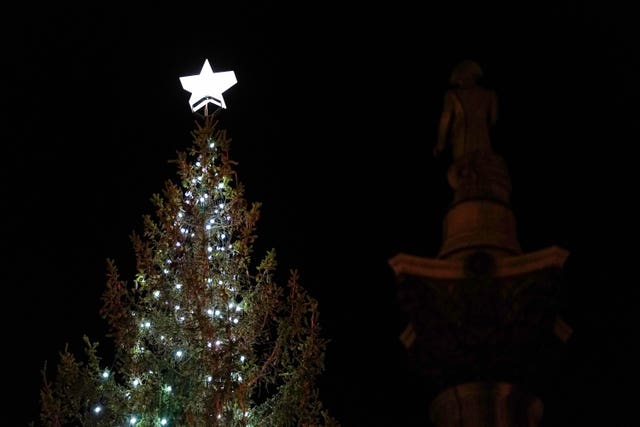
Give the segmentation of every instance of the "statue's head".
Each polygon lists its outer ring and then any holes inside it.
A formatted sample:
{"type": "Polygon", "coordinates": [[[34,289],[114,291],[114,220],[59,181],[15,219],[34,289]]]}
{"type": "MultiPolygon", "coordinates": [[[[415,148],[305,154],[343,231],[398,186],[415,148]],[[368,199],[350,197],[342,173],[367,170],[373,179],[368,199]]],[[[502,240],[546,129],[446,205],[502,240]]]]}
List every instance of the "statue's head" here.
{"type": "Polygon", "coordinates": [[[466,86],[475,84],[477,81],[483,74],[481,67],[474,61],[470,60],[464,60],[457,64],[453,69],[450,76],[450,84],[457,86],[466,86]]]}

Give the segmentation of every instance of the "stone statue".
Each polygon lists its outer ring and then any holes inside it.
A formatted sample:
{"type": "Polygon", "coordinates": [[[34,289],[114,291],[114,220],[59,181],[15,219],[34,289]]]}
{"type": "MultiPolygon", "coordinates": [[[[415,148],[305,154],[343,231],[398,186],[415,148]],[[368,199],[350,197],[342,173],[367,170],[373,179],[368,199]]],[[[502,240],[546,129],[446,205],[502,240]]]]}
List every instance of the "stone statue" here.
{"type": "Polygon", "coordinates": [[[475,61],[466,60],[455,66],[450,77],[450,82],[453,87],[446,92],[444,99],[444,107],[440,117],[437,143],[434,149],[434,155],[438,155],[444,150],[447,143],[451,144],[454,162],[462,157],[471,153],[481,151],[486,152],[491,151],[490,130],[497,120],[497,97],[495,91],[483,87],[478,84],[478,80],[483,74],[479,65],[475,61]]]}
{"type": "Polygon", "coordinates": [[[510,185],[505,165],[501,157],[494,153],[491,143],[491,130],[497,121],[498,107],[497,96],[494,90],[482,86],[477,82],[483,74],[481,67],[474,61],[465,60],[455,66],[450,76],[451,89],[447,90],[444,97],[444,104],[438,127],[437,141],[432,153],[437,157],[450,145],[452,156],[452,164],[448,172],[448,180],[451,186],[456,192],[454,201],[472,198],[490,198],[508,202],[510,185]]]}

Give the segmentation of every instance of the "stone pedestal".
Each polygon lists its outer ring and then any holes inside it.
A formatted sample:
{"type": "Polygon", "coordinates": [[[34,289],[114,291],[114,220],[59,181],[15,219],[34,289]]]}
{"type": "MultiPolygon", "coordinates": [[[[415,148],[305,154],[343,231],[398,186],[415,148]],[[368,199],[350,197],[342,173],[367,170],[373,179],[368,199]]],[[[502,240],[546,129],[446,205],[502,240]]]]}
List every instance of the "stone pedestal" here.
{"type": "Polygon", "coordinates": [[[537,427],[543,414],[543,405],[540,399],[524,391],[511,383],[467,383],[451,387],[441,392],[432,402],[430,406],[430,418],[436,427],[537,427]]]}
{"type": "Polygon", "coordinates": [[[490,200],[470,200],[457,203],[450,208],[443,222],[443,243],[438,258],[463,258],[471,252],[481,249],[497,257],[507,255],[516,255],[522,253],[516,235],[516,221],[511,209],[505,204],[490,200]]]}
{"type": "Polygon", "coordinates": [[[397,279],[399,303],[408,316],[408,324],[400,338],[408,351],[413,370],[427,390],[431,402],[430,417],[437,427],[536,427],[542,415],[542,401],[528,392],[544,396],[543,392],[563,352],[562,345],[571,335],[571,328],[560,318],[557,291],[562,280],[562,267],[568,255],[567,251],[555,246],[524,254],[517,239],[515,217],[510,206],[511,183],[505,163],[499,155],[485,151],[473,151],[455,159],[447,177],[455,195],[443,222],[443,241],[436,259],[400,254],[389,261],[397,279]]]}
{"type": "Polygon", "coordinates": [[[571,328],[560,318],[556,295],[562,280],[562,267],[569,253],[557,246],[534,252],[509,256],[504,254],[496,257],[479,249],[465,257],[431,258],[400,254],[389,260],[397,279],[399,303],[410,321],[400,338],[408,351],[410,368],[424,383],[430,396],[435,396],[430,412],[437,427],[535,427],[542,412],[541,400],[528,395],[525,390],[536,394],[553,380],[553,373],[564,354],[564,342],[571,336],[571,328]],[[465,420],[462,424],[455,422],[461,417],[465,420]]]}

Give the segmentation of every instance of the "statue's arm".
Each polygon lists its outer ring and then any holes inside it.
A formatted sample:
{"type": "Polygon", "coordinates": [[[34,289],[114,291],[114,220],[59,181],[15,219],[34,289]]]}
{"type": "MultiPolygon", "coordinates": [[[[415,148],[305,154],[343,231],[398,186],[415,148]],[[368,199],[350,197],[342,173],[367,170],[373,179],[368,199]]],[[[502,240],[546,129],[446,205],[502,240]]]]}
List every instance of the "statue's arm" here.
{"type": "Polygon", "coordinates": [[[434,156],[437,156],[445,149],[449,130],[452,118],[452,105],[449,94],[445,95],[444,104],[443,110],[440,116],[438,128],[437,142],[433,150],[434,156]]]}

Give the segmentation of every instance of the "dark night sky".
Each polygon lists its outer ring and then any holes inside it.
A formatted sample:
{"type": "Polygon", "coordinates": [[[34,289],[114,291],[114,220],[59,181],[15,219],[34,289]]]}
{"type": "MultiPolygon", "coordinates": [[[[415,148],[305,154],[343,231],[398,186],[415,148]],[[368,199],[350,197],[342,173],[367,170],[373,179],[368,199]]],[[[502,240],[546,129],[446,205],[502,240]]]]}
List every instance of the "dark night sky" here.
{"type": "Polygon", "coordinates": [[[178,77],[198,73],[207,57],[216,71],[234,70],[239,82],[224,94],[227,107],[220,120],[233,139],[232,151],[249,200],[263,202],[258,250],[276,247],[281,270],[299,268],[303,284],[318,299],[325,333],[331,341],[320,386],[325,405],[345,426],[410,425],[414,402],[398,335],[405,324],[395,301],[395,289],[388,259],[401,252],[434,257],[440,245],[441,221],[451,197],[445,178],[446,163],[431,156],[437,121],[450,68],[459,60],[473,58],[485,69],[485,83],[497,90],[501,109],[494,145],[507,161],[514,187],[512,197],[520,242],[526,252],[557,244],[569,250],[563,315],[576,331],[569,347],[574,361],[559,383],[559,397],[550,403],[542,427],[565,425],[628,426],[625,387],[638,381],[631,351],[636,333],[638,291],[631,268],[635,262],[626,248],[636,240],[632,208],[637,194],[633,176],[638,129],[638,40],[631,10],[558,1],[549,6],[454,5],[434,7],[415,2],[396,2],[359,8],[321,2],[298,7],[225,5],[141,10],[47,6],[6,14],[2,37],[8,76],[3,79],[3,202],[4,352],[8,394],[3,425],[23,425],[37,417],[40,371],[46,359],[53,363],[66,342],[78,348],[83,333],[100,340],[105,328],[98,314],[107,258],[113,258],[125,275],[135,263],[128,235],[141,227],[141,215],[153,212],[149,200],[176,171],[167,161],[190,144],[194,120],[178,77]]]}

